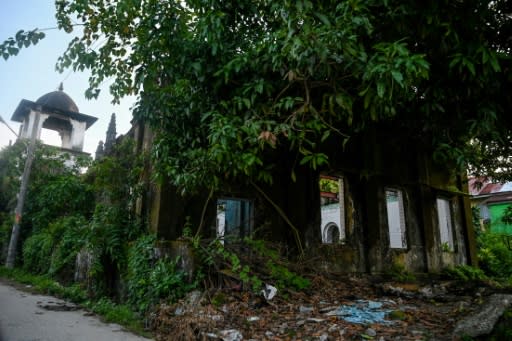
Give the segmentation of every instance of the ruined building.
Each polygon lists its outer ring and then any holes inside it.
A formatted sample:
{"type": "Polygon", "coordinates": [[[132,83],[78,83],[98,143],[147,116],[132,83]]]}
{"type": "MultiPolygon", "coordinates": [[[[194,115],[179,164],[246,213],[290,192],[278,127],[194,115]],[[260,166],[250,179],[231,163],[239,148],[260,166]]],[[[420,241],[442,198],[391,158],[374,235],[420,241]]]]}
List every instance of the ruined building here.
{"type": "MultiPolygon", "coordinates": [[[[337,140],[326,147],[330,162],[329,167],[317,171],[297,166],[295,182],[290,177],[289,169],[295,164],[294,156],[286,157],[286,153],[279,154],[279,167],[273,172],[274,180],[272,185],[264,184],[244,185],[237,183],[228,183],[210,198],[207,190],[194,196],[183,196],[167,182],[156,184],[147,181],[147,191],[137,204],[137,213],[146,217],[159,239],[172,240],[180,237],[187,222],[194,227],[202,225],[202,234],[207,237],[219,237],[229,241],[229,237],[243,238],[254,233],[256,237],[284,243],[292,248],[299,240],[307,255],[316,260],[318,266],[330,271],[382,273],[397,265],[413,272],[437,272],[446,267],[464,264],[476,264],[476,255],[470,207],[465,177],[453,171],[449,164],[437,164],[433,161],[432,152],[421,140],[408,137],[391,127],[375,126],[353,135],[343,149],[337,140]]],[[[153,131],[142,123],[136,123],[131,131],[138,152],[149,151],[153,141],[153,131]]]]}

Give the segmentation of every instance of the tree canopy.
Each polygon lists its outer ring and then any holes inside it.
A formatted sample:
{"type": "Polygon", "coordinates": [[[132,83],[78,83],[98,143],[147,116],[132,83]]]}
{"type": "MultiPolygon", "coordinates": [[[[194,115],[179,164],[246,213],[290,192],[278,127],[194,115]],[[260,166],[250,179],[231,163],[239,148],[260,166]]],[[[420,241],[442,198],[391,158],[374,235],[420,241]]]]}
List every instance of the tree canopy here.
{"type": "MultiPolygon", "coordinates": [[[[272,182],[272,168],[278,159],[265,157],[270,153],[288,153],[296,156],[296,166],[305,165],[315,169],[330,162],[323,142],[336,140],[341,148],[356,134],[373,125],[384,123],[398,128],[403,135],[416,139],[432,150],[434,158],[441,162],[452,162],[463,170],[470,164],[472,172],[504,179],[512,179],[511,148],[511,86],[512,5],[505,0],[414,1],[372,0],[320,1],[185,0],[181,1],[139,0],[55,0],[59,28],[72,34],[78,21],[80,30],[56,65],[58,69],[91,70],[90,87],[85,94],[97,97],[99,85],[106,79],[115,78],[110,90],[115,101],[128,94],[138,94],[134,118],[150,123],[159,134],[153,150],[156,169],[180,187],[190,190],[203,186],[216,186],[226,177],[246,176],[253,179],[272,182]]],[[[20,32],[0,46],[0,52],[5,58],[17,53],[17,49],[37,42],[43,35],[36,31],[20,32]]]]}

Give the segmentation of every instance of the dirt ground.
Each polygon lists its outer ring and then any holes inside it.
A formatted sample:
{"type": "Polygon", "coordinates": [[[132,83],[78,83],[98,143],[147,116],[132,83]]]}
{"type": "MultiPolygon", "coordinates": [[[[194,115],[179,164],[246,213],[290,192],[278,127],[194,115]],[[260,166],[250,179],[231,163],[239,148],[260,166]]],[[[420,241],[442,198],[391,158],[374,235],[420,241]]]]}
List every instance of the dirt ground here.
{"type": "Polygon", "coordinates": [[[262,296],[241,291],[236,283],[204,293],[195,292],[186,299],[174,305],[162,305],[152,321],[158,340],[246,340],[408,340],[462,340],[461,336],[453,334],[455,324],[466,316],[479,310],[489,295],[501,290],[487,283],[433,280],[428,279],[409,284],[390,281],[383,278],[364,276],[316,276],[311,278],[312,286],[304,292],[285,290],[278,291],[272,300],[265,300],[262,296]],[[378,320],[372,313],[380,314],[385,318],[378,320]]]}

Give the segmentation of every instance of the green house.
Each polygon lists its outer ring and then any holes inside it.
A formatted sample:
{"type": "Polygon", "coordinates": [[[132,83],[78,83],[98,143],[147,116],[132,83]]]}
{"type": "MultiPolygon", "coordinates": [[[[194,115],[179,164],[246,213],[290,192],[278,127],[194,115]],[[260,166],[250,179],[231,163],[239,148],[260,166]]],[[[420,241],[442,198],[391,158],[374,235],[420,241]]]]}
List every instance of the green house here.
{"type": "Polygon", "coordinates": [[[512,224],[508,224],[503,221],[506,209],[510,206],[512,206],[512,182],[500,183],[496,183],[480,181],[477,179],[471,179],[469,185],[472,205],[479,208],[482,227],[489,227],[491,232],[508,235],[512,236],[512,224]]]}

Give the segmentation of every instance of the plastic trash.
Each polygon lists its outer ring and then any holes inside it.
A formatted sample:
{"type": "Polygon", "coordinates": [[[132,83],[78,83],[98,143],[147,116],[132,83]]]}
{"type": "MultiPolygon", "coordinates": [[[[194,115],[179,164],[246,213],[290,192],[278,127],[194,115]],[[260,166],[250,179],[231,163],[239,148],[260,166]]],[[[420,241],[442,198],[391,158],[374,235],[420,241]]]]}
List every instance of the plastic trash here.
{"type": "Polygon", "coordinates": [[[265,284],[265,288],[261,290],[263,297],[264,295],[265,300],[269,301],[273,299],[277,292],[277,288],[271,285],[267,284],[265,284]]]}
{"type": "Polygon", "coordinates": [[[338,316],[339,318],[351,323],[362,324],[370,324],[374,323],[387,324],[392,324],[393,322],[385,319],[385,316],[391,311],[386,309],[382,309],[382,302],[359,300],[353,305],[343,305],[332,311],[325,313],[329,316],[338,316]]]}

